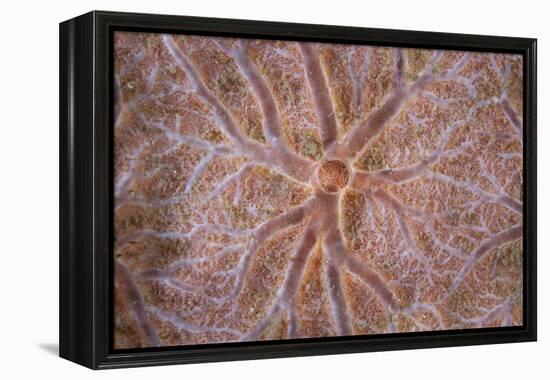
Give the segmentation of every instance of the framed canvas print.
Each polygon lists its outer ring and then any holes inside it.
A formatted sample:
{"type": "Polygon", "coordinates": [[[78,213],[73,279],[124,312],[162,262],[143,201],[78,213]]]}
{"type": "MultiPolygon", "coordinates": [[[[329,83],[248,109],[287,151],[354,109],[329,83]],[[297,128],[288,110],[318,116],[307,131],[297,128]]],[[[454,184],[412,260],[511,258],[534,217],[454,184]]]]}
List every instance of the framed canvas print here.
{"type": "Polygon", "coordinates": [[[60,24],[60,356],[92,368],[104,368],[526,341],[536,340],[536,40],[532,39],[106,12],[95,11],[60,24]]]}

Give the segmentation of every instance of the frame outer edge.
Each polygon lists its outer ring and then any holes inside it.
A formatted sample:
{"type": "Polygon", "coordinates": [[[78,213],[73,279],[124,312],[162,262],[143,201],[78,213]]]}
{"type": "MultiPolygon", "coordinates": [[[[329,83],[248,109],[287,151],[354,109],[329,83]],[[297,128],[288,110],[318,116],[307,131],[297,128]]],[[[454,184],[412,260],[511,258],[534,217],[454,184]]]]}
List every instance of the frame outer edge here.
{"type": "Polygon", "coordinates": [[[528,189],[527,193],[524,195],[525,199],[526,209],[529,212],[527,232],[525,238],[529,243],[527,255],[529,262],[524,266],[529,277],[526,279],[529,314],[528,312],[528,329],[531,340],[536,341],[538,328],[537,324],[538,318],[537,280],[538,276],[537,271],[537,187],[537,129],[538,125],[537,114],[537,39],[531,39],[527,53],[529,61],[529,66],[525,69],[529,76],[527,80],[528,90],[528,114],[526,115],[527,137],[526,141],[530,143],[529,150],[526,151],[526,167],[531,176],[526,182],[528,189]]]}
{"type": "Polygon", "coordinates": [[[72,108],[69,102],[71,98],[71,69],[73,57],[71,53],[72,21],[67,21],[59,25],[59,156],[59,186],[60,190],[59,197],[60,208],[59,213],[59,244],[60,248],[59,257],[59,316],[59,355],[70,360],[74,351],[73,341],[70,336],[74,334],[74,319],[70,319],[70,300],[74,298],[70,293],[71,286],[74,281],[71,277],[72,267],[70,252],[71,252],[71,219],[70,215],[72,202],[70,198],[71,178],[69,157],[71,157],[70,150],[72,146],[69,126],[71,125],[71,112],[72,108]]]}
{"type": "Polygon", "coordinates": [[[59,356],[90,368],[93,367],[93,348],[95,344],[93,326],[94,315],[93,288],[93,232],[92,225],[94,217],[91,211],[93,203],[93,163],[92,148],[93,127],[91,115],[93,108],[93,83],[92,68],[90,64],[93,52],[92,23],[92,14],[88,13],[60,24],[60,123],[59,127],[60,139],[60,237],[60,247],[59,258],[60,262],[59,295],[60,314],[59,337],[60,342],[59,356]]]}

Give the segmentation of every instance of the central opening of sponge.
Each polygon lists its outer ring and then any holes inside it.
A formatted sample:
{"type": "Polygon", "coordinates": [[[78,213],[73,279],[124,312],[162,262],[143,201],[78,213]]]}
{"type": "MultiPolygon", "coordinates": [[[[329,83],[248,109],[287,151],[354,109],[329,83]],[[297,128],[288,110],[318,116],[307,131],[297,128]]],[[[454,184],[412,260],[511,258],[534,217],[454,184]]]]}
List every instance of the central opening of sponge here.
{"type": "Polygon", "coordinates": [[[349,178],[349,173],[346,165],[342,161],[338,160],[325,160],[321,165],[319,169],[319,181],[324,190],[328,192],[337,192],[346,186],[348,182],[349,178]]]}

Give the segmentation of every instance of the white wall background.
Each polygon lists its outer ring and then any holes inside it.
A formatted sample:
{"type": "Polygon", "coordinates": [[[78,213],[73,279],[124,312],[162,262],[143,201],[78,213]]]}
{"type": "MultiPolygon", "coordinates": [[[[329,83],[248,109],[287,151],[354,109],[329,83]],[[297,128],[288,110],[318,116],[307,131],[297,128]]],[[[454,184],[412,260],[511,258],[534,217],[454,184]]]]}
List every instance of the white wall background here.
{"type": "Polygon", "coordinates": [[[242,0],[123,0],[84,0],[64,2],[11,0],[3,3],[0,25],[0,98],[0,223],[0,377],[5,379],[28,378],[86,379],[94,377],[107,379],[184,378],[212,379],[216,378],[265,379],[306,377],[324,379],[348,376],[370,379],[381,378],[463,379],[474,378],[548,378],[550,371],[548,356],[550,349],[548,305],[550,262],[546,256],[550,247],[547,216],[550,212],[550,184],[550,134],[547,129],[550,82],[549,61],[550,40],[549,11],[544,9],[545,0],[483,1],[478,0],[430,1],[419,0],[383,1],[342,0],[301,2],[297,0],[248,1],[242,0]],[[539,208],[539,342],[531,343],[314,357],[103,371],[95,373],[57,357],[58,315],[58,22],[95,9],[220,17],[434,31],[535,37],[539,39],[538,124],[539,208]]]}

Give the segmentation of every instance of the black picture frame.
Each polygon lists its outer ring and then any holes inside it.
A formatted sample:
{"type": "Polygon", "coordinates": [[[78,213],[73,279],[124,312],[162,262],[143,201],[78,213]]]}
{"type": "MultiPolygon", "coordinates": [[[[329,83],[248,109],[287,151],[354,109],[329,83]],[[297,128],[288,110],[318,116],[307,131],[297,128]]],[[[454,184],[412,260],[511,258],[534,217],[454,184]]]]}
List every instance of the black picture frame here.
{"type": "Polygon", "coordinates": [[[536,221],[536,39],[392,30],[192,17],[94,11],[60,23],[60,293],[60,356],[93,369],[314,355],[437,347],[535,341],[537,336],[536,251],[537,234],[536,221]],[[113,159],[113,82],[113,33],[117,30],[201,34],[207,35],[363,44],[405,47],[499,52],[522,54],[524,61],[524,230],[523,234],[524,254],[524,325],[519,327],[475,329],[294,340],[217,344],[117,351],[112,349],[113,275],[112,255],[113,159]]]}

